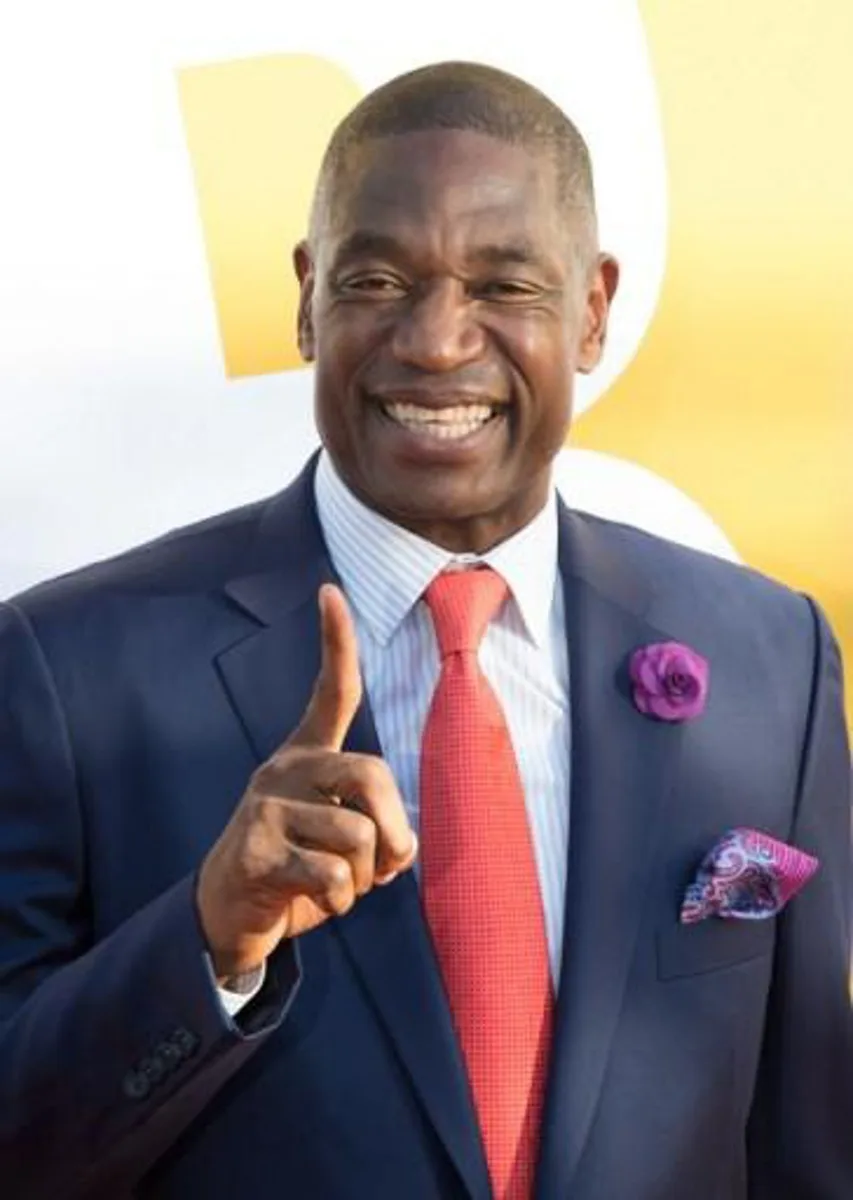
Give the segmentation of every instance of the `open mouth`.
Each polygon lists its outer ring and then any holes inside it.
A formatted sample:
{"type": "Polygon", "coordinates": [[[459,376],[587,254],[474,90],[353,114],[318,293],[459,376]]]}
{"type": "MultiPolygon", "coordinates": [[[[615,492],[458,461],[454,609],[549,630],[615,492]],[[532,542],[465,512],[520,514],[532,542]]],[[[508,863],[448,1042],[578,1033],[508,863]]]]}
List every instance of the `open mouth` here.
{"type": "Polygon", "coordinates": [[[380,404],[381,411],[394,423],[417,435],[443,441],[457,441],[473,435],[499,416],[504,406],[485,404],[466,404],[438,408],[424,406],[402,401],[387,401],[380,404]]]}

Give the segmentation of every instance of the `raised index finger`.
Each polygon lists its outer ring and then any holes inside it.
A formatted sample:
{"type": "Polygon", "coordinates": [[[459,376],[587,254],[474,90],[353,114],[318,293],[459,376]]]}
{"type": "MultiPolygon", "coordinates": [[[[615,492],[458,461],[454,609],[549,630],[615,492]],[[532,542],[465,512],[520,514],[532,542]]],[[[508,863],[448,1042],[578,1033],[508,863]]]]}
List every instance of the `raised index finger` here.
{"type": "Polygon", "coordinates": [[[336,751],[340,750],[361,701],[362,685],[355,628],[348,604],[342,590],[333,584],[324,584],[319,591],[319,601],[321,625],[321,665],[311,698],[299,725],[287,741],[288,745],[314,746],[336,751]]]}

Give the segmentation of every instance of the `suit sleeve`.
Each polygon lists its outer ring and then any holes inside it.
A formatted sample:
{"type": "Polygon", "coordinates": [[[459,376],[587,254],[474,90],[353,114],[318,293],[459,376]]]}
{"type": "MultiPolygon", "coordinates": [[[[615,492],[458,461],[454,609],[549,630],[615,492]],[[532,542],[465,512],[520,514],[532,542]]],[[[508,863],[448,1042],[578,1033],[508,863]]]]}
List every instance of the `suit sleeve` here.
{"type": "Polygon", "coordinates": [[[290,946],[271,959],[263,989],[236,1024],[224,1012],[205,961],[204,944],[194,905],[194,878],[183,879],[96,944],[88,888],[85,812],[78,794],[73,750],[47,662],[24,616],[11,605],[0,606],[0,1181],[7,1200],[119,1196],[138,1181],[281,1021],[299,983],[298,952],[290,946]]]}
{"type": "Polygon", "coordinates": [[[812,881],[781,915],[774,972],[759,1079],[749,1130],[749,1200],[849,1200],[853,1193],[853,1015],[850,998],[851,840],[851,763],[844,722],[842,672],[838,648],[821,613],[812,605],[815,650],[813,678],[792,842],[820,858],[820,869],[812,881]]]}

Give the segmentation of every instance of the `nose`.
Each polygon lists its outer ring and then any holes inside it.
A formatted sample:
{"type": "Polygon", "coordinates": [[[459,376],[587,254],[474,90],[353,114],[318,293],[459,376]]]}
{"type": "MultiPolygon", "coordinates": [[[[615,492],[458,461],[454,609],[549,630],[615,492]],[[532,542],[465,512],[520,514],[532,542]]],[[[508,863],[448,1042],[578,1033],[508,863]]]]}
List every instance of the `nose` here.
{"type": "Polygon", "coordinates": [[[418,293],[396,323],[393,338],[393,353],[400,363],[423,371],[438,372],[452,371],[478,359],[483,353],[485,342],[484,334],[472,311],[472,302],[459,282],[447,279],[435,282],[418,293]]]}

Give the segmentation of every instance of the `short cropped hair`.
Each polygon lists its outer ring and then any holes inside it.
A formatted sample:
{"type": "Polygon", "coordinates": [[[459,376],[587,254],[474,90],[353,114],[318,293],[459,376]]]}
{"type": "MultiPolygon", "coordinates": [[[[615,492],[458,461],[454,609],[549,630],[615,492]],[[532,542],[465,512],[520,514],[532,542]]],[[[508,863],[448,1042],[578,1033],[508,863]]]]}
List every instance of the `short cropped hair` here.
{"type": "Polygon", "coordinates": [[[336,127],[322,159],[312,212],[312,232],[360,154],[369,142],[393,135],[436,130],[470,130],[550,156],[555,166],[559,203],[569,210],[581,210],[594,229],[595,205],[591,160],[586,142],[574,124],[556,104],[534,86],[509,73],[484,64],[465,62],[444,62],[420,68],[394,78],[367,95],[336,127]]]}

